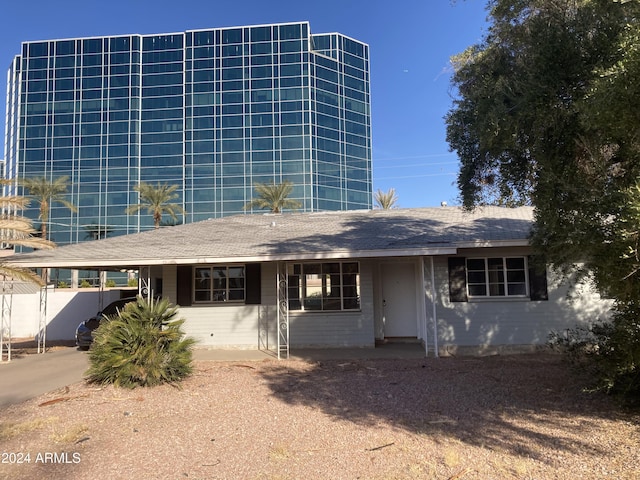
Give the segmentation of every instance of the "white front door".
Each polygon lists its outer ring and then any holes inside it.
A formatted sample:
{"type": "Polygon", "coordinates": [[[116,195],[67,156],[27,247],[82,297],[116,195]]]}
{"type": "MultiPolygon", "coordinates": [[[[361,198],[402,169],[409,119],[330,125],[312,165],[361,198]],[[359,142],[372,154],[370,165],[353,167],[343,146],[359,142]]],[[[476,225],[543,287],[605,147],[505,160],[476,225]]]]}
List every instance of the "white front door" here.
{"type": "Polygon", "coordinates": [[[381,268],[382,284],[382,303],[384,334],[384,338],[397,337],[404,337],[417,338],[417,315],[415,273],[415,263],[384,263],[381,268]]]}

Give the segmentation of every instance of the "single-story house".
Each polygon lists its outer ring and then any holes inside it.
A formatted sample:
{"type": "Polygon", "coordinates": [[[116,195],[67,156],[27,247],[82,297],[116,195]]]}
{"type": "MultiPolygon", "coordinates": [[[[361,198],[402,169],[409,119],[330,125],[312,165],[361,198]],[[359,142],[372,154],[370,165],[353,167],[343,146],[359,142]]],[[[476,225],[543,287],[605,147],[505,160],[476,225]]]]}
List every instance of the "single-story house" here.
{"type": "Polygon", "coordinates": [[[162,295],[180,306],[179,315],[186,320],[183,328],[205,348],[264,348],[287,354],[290,347],[373,347],[383,341],[422,342],[428,353],[482,352],[544,345],[551,330],[559,331],[606,316],[610,305],[587,284],[564,285],[535,255],[528,240],[533,218],[533,208],[484,207],[468,212],[456,207],[231,216],[8,257],[8,262],[27,267],[111,270],[138,269],[141,289],[147,294],[162,295]]]}

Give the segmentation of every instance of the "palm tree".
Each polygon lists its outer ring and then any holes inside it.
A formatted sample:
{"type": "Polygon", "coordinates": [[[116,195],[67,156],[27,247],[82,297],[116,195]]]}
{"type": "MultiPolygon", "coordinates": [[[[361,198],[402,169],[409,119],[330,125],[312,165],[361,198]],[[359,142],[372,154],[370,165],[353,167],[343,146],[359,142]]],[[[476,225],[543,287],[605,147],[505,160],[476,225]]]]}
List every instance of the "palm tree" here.
{"type": "Polygon", "coordinates": [[[34,197],[39,204],[39,218],[42,223],[41,230],[42,238],[48,240],[47,221],[48,223],[51,205],[56,202],[60,203],[73,212],[77,212],[77,208],[62,196],[66,194],[68,186],[68,176],[61,176],[51,181],[43,177],[28,177],[20,180],[21,185],[28,191],[30,196],[34,197]]]}
{"type": "Polygon", "coordinates": [[[284,209],[297,209],[301,207],[301,203],[288,197],[291,193],[293,189],[293,185],[290,181],[286,181],[280,184],[270,184],[258,183],[254,187],[257,196],[243,207],[246,211],[253,208],[266,209],[270,209],[271,213],[280,213],[284,209]]]}
{"type": "Polygon", "coordinates": [[[139,193],[140,203],[128,207],[125,211],[129,214],[134,214],[145,208],[149,214],[153,214],[154,228],[158,229],[162,220],[162,215],[166,212],[172,219],[176,220],[178,214],[186,214],[185,210],[178,204],[169,202],[179,197],[175,192],[178,187],[177,185],[159,184],[155,186],[142,182],[133,188],[139,193]]]}
{"type": "Polygon", "coordinates": [[[390,188],[386,193],[378,189],[374,195],[374,200],[377,208],[384,209],[391,209],[396,207],[398,198],[394,188],[390,188]]]}
{"type": "MultiPolygon", "coordinates": [[[[2,212],[0,215],[0,243],[4,245],[22,246],[40,249],[50,249],[55,247],[55,244],[47,240],[33,236],[36,231],[33,227],[31,220],[16,213],[18,210],[22,210],[28,206],[29,202],[25,197],[2,195],[0,198],[0,208],[2,212]]],[[[44,285],[44,280],[29,269],[13,266],[4,262],[0,262],[0,274],[12,278],[34,282],[39,285],[44,285]]],[[[0,185],[10,185],[12,180],[0,180],[0,185]]]]}

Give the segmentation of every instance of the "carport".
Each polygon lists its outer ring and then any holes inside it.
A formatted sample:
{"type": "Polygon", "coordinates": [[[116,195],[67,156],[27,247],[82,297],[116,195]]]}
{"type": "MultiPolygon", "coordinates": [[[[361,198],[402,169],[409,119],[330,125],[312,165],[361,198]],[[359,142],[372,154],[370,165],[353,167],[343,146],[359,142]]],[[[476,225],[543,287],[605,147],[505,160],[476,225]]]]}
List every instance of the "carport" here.
{"type": "MultiPolygon", "coordinates": [[[[33,307],[33,313],[38,317],[37,332],[35,339],[37,343],[37,354],[45,353],[47,345],[47,330],[49,322],[48,307],[49,297],[56,287],[52,282],[41,287],[33,283],[14,279],[5,275],[1,280],[1,292],[0,355],[0,361],[10,362],[12,358],[12,326],[14,310],[14,295],[38,293],[38,304],[33,307]]],[[[98,298],[97,310],[101,311],[105,303],[105,273],[109,271],[123,271],[123,268],[107,268],[86,265],[75,270],[97,271],[100,279],[97,298],[98,298]]],[[[138,294],[148,296],[152,294],[149,276],[150,267],[138,267],[140,268],[124,270],[138,274],[138,294]]],[[[47,268],[43,268],[46,274],[47,268]]]]}
{"type": "Polygon", "coordinates": [[[18,281],[6,275],[2,275],[1,284],[1,310],[0,333],[0,361],[5,361],[10,362],[12,358],[12,318],[13,300],[14,294],[29,293],[39,293],[38,315],[39,319],[38,325],[39,325],[38,331],[43,333],[37,336],[37,345],[38,353],[44,353],[46,340],[46,309],[48,286],[40,287],[35,284],[22,281],[18,281]]]}

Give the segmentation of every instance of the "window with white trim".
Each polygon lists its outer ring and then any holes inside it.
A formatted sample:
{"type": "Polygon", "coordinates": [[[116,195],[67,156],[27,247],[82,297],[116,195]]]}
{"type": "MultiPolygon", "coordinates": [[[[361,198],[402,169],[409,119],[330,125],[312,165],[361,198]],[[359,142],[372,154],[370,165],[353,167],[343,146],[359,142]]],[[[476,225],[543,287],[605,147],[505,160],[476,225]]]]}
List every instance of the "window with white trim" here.
{"type": "Polygon", "coordinates": [[[525,297],[529,296],[527,273],[528,269],[526,257],[490,257],[486,258],[466,258],[467,287],[469,297],[525,297]]]}
{"type": "Polygon", "coordinates": [[[288,286],[289,306],[290,310],[323,311],[360,310],[360,287],[359,266],[358,262],[326,262],[324,263],[301,263],[289,265],[288,286]]]}
{"type": "Polygon", "coordinates": [[[245,269],[244,265],[197,267],[194,270],[194,301],[204,303],[243,302],[245,299],[245,269]]]}

